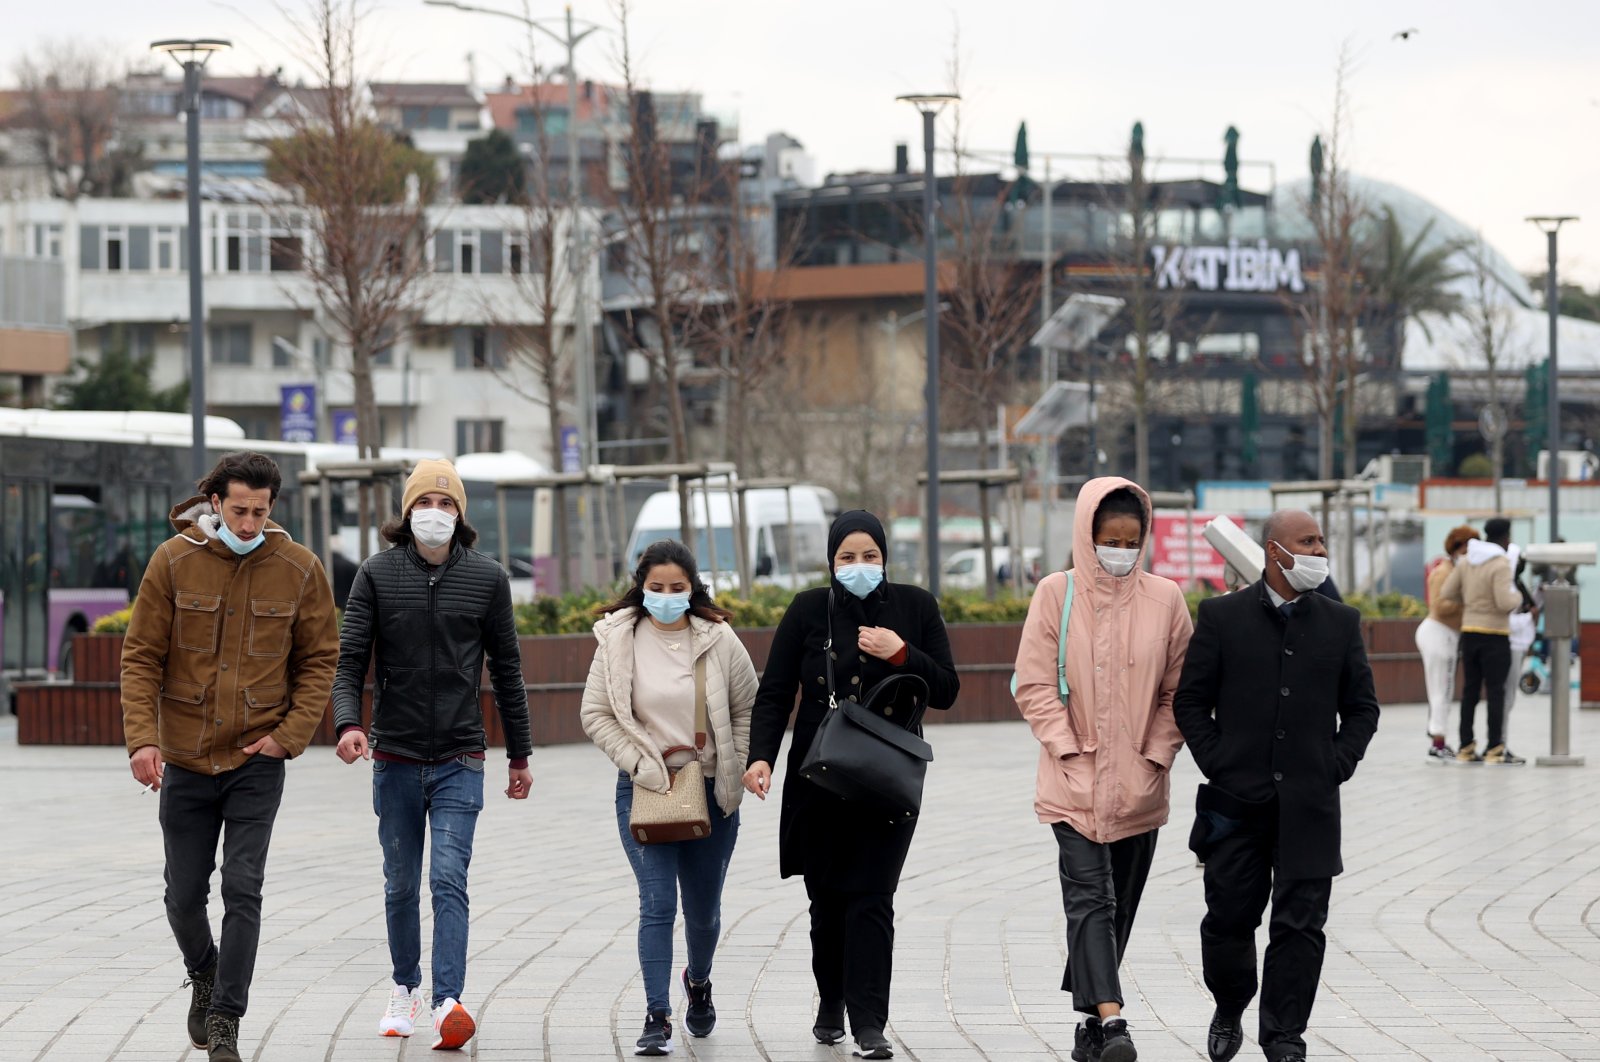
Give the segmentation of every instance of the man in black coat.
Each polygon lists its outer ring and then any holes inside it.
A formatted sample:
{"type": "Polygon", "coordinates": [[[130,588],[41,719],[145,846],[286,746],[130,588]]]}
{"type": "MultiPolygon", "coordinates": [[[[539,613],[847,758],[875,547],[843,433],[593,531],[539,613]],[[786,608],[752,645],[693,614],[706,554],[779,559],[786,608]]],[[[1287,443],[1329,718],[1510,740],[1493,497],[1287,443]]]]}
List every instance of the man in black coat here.
{"type": "Polygon", "coordinates": [[[1270,895],[1272,910],[1262,978],[1259,1041],[1267,1058],[1276,1062],[1305,1059],[1305,1033],[1320,974],[1333,875],[1341,874],[1339,786],[1351,777],[1376,729],[1379,713],[1357,610],[1316,592],[1327,575],[1325,540],[1315,519],[1305,512],[1282,511],[1271,515],[1262,529],[1267,572],[1254,586],[1202,602],[1174,704],[1175,717],[1196,762],[1210,782],[1200,788],[1191,846],[1203,860],[1207,912],[1201,927],[1204,975],[1217,1007],[1207,1038],[1211,1060],[1227,1062],[1243,1045],[1242,1014],[1257,989],[1255,933],[1270,895]]]}

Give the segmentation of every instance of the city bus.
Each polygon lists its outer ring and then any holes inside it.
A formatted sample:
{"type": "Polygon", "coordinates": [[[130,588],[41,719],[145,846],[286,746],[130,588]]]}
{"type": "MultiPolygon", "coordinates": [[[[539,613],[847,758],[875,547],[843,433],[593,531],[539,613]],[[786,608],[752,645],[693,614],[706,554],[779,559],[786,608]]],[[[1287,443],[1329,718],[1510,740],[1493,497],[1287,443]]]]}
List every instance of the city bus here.
{"type": "MultiPolygon", "coordinates": [[[[71,676],[71,640],[101,617],[127,607],[137,591],[147,561],[157,546],[174,532],[167,518],[172,506],[194,494],[190,418],[187,414],[144,412],[81,412],[0,407],[0,696],[7,695],[9,682],[71,676]]],[[[269,454],[281,467],[283,484],[272,518],[298,540],[317,548],[301,525],[299,472],[323,463],[355,458],[355,446],[247,439],[238,424],[226,417],[206,417],[207,447],[211,461],[232,450],[251,449],[269,454]]],[[[440,456],[435,450],[387,451],[389,457],[440,456]]]]}

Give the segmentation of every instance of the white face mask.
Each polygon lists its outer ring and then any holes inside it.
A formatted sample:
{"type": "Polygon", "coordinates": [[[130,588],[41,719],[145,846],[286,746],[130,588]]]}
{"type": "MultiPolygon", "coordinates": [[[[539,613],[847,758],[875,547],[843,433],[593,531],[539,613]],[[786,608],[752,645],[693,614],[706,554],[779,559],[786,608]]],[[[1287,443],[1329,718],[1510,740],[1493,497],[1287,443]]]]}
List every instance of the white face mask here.
{"type": "Polygon", "coordinates": [[[1329,576],[1330,566],[1328,558],[1309,555],[1292,554],[1279,543],[1274,542],[1280,552],[1293,557],[1295,562],[1292,567],[1284,567],[1280,560],[1279,566],[1290,586],[1298,592],[1311,592],[1324,583],[1329,576]]]}
{"type": "Polygon", "coordinates": [[[410,519],[411,530],[418,543],[426,547],[435,548],[443,546],[451,541],[456,523],[456,515],[436,508],[413,509],[410,519]]]}
{"type": "Polygon", "coordinates": [[[1100,564],[1107,573],[1116,577],[1125,577],[1133,571],[1138,561],[1140,551],[1136,549],[1125,549],[1096,545],[1096,554],[1100,564]]]}

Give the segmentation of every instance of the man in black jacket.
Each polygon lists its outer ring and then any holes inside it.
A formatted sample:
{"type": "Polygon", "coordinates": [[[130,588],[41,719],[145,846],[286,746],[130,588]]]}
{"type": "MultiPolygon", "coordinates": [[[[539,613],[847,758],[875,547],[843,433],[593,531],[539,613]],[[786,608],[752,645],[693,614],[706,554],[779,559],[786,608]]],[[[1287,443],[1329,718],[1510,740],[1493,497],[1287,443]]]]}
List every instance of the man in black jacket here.
{"type": "Polygon", "coordinates": [[[469,548],[478,536],[465,521],[465,488],[449,461],[420,461],[405,485],[401,516],[382,529],[394,547],[369,557],[355,577],[342,626],[339,664],[333,690],[339,757],[347,763],[373,758],[373,790],[383,856],[387,929],[395,983],[378,1034],[408,1038],[426,1001],[421,992],[419,894],[425,831],[432,829],[430,876],[434,917],[432,1017],[434,1049],[458,1049],[475,1033],[475,1022],[460,1000],[465,980],[468,927],[467,877],[477,817],[483,806],[486,737],[478,687],[486,656],[509,758],[507,798],[526,799],[531,789],[529,719],[507,573],[492,559],[469,548]],[[361,726],[362,692],[374,648],[377,656],[370,735],[361,726]]]}
{"type": "Polygon", "coordinates": [[[1267,572],[1254,586],[1202,602],[1173,709],[1189,749],[1210,783],[1201,787],[1191,846],[1203,860],[1207,913],[1201,926],[1204,975],[1217,1007],[1207,1037],[1211,1060],[1227,1062],[1243,1045],[1242,1014],[1257,989],[1255,933],[1270,895],[1272,910],[1261,984],[1259,1044],[1272,1062],[1304,1060],[1306,1030],[1323,960],[1332,877],[1341,873],[1339,786],[1351,777],[1377,727],[1379,712],[1357,611],[1315,591],[1327,577],[1326,547],[1316,520],[1305,512],[1282,511],[1270,516],[1262,530],[1267,572]]]}

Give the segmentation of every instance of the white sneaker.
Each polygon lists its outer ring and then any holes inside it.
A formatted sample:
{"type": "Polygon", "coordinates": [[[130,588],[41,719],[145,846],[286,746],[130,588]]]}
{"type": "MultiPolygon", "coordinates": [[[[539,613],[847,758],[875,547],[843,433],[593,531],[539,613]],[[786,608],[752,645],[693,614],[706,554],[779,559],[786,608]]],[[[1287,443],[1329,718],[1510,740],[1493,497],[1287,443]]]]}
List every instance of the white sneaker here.
{"type": "Polygon", "coordinates": [[[465,1007],[453,998],[446,997],[433,1011],[433,1022],[435,1038],[432,1050],[452,1050],[460,1048],[470,1040],[476,1031],[475,1023],[465,1007]]]}
{"type": "Polygon", "coordinates": [[[420,987],[408,990],[404,985],[395,984],[392,989],[387,1010],[378,1025],[379,1035],[387,1037],[408,1037],[413,1034],[416,1017],[425,1008],[424,997],[420,987]]]}

